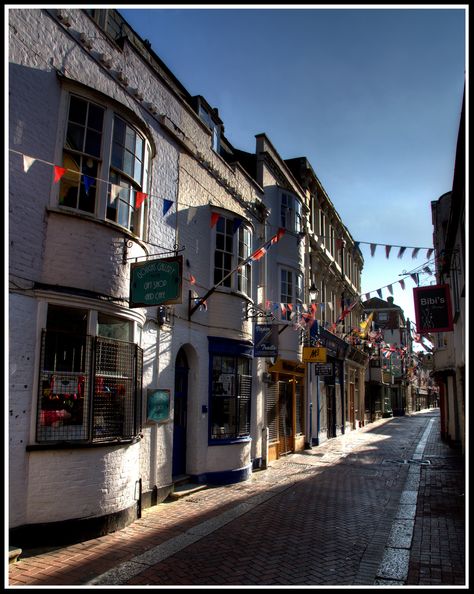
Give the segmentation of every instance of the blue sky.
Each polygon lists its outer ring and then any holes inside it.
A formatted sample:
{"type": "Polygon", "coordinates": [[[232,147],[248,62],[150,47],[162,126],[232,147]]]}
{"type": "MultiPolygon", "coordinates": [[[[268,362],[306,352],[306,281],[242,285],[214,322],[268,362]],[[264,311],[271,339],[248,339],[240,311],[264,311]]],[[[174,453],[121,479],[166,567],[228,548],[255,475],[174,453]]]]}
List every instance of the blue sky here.
{"type": "MultiPolygon", "coordinates": [[[[465,77],[466,47],[465,31],[466,5],[431,5],[357,8],[265,5],[234,7],[224,5],[188,8],[147,5],[142,8],[117,8],[140,37],[150,40],[153,49],[192,95],[202,94],[223,119],[226,136],[237,149],[255,151],[255,134],[266,133],[283,159],[306,156],[354,240],[361,242],[365,262],[362,277],[362,294],[380,289],[385,300],[390,294],[385,287],[392,283],[394,299],[414,321],[413,294],[414,281],[407,276],[404,291],[398,281],[427,262],[425,249],[413,260],[411,248],[399,260],[398,249],[393,247],[387,260],[384,245],[432,247],[431,202],[451,189],[455,150],[465,77]],[[369,243],[379,243],[372,258],[369,243]]],[[[420,275],[420,286],[434,283],[434,276],[420,275]]]]}

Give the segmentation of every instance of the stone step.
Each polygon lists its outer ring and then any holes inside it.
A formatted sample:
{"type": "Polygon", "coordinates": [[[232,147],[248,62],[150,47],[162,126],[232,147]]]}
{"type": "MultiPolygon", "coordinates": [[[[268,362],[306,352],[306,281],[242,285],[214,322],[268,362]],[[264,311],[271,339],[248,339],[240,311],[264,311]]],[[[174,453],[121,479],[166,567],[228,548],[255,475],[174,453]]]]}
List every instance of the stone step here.
{"type": "Polygon", "coordinates": [[[173,490],[169,495],[167,499],[176,500],[186,496],[190,495],[205,489],[209,486],[208,485],[189,482],[185,482],[178,484],[175,483],[173,490]]]}
{"type": "Polygon", "coordinates": [[[22,552],[22,549],[17,547],[11,546],[9,546],[9,563],[14,563],[18,561],[18,559],[22,552]]]}

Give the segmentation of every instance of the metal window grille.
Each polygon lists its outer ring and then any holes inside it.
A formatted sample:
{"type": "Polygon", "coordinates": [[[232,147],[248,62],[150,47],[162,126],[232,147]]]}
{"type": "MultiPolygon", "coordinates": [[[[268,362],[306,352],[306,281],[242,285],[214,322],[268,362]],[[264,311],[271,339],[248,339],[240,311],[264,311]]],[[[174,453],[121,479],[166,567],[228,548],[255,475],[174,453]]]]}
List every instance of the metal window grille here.
{"type": "Polygon", "coordinates": [[[37,425],[37,441],[102,441],[114,439],[128,439],[138,434],[141,426],[141,404],[143,351],[137,344],[110,339],[50,331],[42,332],[37,425]]]}
{"type": "Polygon", "coordinates": [[[279,400],[278,395],[278,383],[275,382],[269,385],[267,389],[266,409],[267,417],[267,423],[269,430],[269,442],[276,442],[279,438],[279,419],[278,404],[279,400]]]}
{"type": "Polygon", "coordinates": [[[249,435],[250,431],[250,411],[251,389],[251,376],[238,376],[239,384],[239,389],[237,402],[238,434],[240,436],[249,435]]]}

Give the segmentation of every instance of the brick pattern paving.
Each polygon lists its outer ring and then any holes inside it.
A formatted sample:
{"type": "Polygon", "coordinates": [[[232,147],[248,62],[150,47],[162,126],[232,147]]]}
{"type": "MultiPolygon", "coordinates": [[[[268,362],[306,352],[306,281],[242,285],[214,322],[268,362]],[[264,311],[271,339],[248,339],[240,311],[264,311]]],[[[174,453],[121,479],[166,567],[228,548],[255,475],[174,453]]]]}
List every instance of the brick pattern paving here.
{"type": "MultiPolygon", "coordinates": [[[[158,563],[144,568],[143,572],[128,580],[128,585],[345,585],[372,584],[378,567],[409,467],[395,462],[410,457],[432,413],[406,417],[379,421],[359,430],[331,440],[304,453],[291,455],[276,461],[266,470],[254,473],[249,481],[233,485],[211,488],[179,500],[160,504],[143,512],[143,517],[123,530],[78,544],[56,549],[23,551],[20,561],[9,567],[9,585],[80,585],[138,555],[183,534],[189,529],[263,493],[273,495],[240,517],[158,563]]],[[[429,513],[437,514],[437,526],[445,519],[450,538],[450,547],[440,555],[442,584],[463,583],[462,556],[464,529],[462,514],[454,516],[437,508],[441,497],[431,501],[427,510],[427,494],[435,488],[435,475],[440,480],[440,496],[446,488],[448,497],[456,490],[462,477],[451,469],[436,475],[433,464],[423,475],[421,487],[423,494],[413,541],[413,555],[409,576],[411,584],[436,583],[424,581],[424,568],[435,568],[433,562],[424,559],[436,540],[440,548],[442,539],[434,540],[434,520],[429,513]],[[451,555],[458,555],[458,565],[451,558],[452,573],[443,572],[443,562],[451,555]]],[[[435,425],[427,451],[437,447],[446,465],[450,464],[449,452],[438,446],[439,430],[435,425]]]]}
{"type": "Polygon", "coordinates": [[[422,467],[417,508],[407,583],[409,585],[465,585],[465,482],[464,457],[441,441],[439,437],[440,426],[438,417],[426,447],[424,457],[432,463],[422,467]]]}

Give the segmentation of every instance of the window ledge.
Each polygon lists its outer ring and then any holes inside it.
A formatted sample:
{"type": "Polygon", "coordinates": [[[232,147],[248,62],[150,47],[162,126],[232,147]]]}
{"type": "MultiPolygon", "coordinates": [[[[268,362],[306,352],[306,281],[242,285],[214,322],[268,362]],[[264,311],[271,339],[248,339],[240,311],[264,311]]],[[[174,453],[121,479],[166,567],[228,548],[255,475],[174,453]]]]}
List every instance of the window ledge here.
{"type": "Polygon", "coordinates": [[[80,442],[68,441],[52,442],[36,444],[30,444],[26,446],[26,451],[62,450],[69,449],[87,449],[99,447],[126,446],[141,442],[141,436],[136,436],[136,437],[128,439],[94,442],[80,442]]]}
{"type": "Polygon", "coordinates": [[[236,444],[247,443],[252,441],[252,439],[249,435],[244,437],[237,438],[219,439],[209,439],[208,444],[210,446],[229,445],[236,444]]]}

